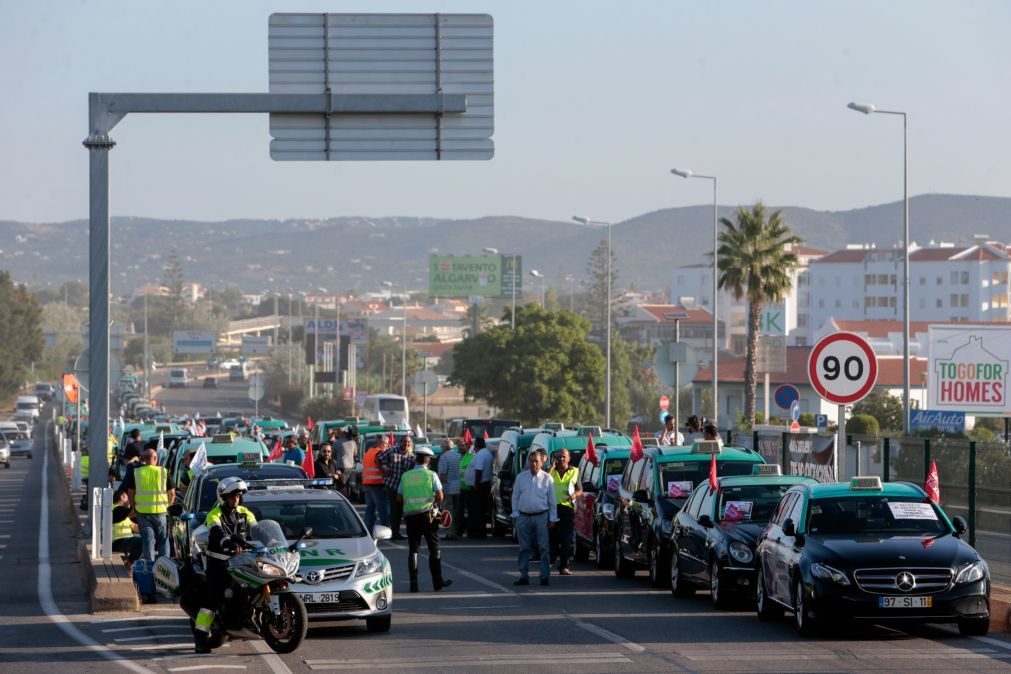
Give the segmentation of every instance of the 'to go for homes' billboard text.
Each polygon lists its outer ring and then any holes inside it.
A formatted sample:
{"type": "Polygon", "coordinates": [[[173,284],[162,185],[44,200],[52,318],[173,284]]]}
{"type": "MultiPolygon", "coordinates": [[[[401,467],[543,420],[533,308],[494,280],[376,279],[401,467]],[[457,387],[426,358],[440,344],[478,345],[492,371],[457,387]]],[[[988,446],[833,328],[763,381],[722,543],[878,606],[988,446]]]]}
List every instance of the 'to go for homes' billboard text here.
{"type": "Polygon", "coordinates": [[[1011,362],[1011,328],[972,325],[963,327],[949,326],[929,326],[930,353],[928,378],[929,408],[933,410],[957,411],[972,414],[1011,414],[1011,401],[1008,394],[1008,369],[1011,362]]]}

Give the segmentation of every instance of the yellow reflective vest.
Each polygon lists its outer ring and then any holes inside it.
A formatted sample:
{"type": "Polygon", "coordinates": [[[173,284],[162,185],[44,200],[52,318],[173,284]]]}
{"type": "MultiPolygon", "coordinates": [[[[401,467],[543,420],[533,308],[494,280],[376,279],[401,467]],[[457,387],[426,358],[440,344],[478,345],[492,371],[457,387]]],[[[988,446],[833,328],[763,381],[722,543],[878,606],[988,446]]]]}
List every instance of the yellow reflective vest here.
{"type": "Polygon", "coordinates": [[[141,514],[163,514],[167,512],[168,505],[167,482],[168,475],[166,469],[160,466],[144,465],[134,470],[136,511],[141,514]]]}
{"type": "Polygon", "coordinates": [[[576,490],[576,482],[578,475],[578,469],[574,467],[570,467],[564,474],[559,475],[553,467],[549,473],[553,480],[555,497],[557,505],[573,508],[573,504],[571,496],[571,492],[576,490]]]}

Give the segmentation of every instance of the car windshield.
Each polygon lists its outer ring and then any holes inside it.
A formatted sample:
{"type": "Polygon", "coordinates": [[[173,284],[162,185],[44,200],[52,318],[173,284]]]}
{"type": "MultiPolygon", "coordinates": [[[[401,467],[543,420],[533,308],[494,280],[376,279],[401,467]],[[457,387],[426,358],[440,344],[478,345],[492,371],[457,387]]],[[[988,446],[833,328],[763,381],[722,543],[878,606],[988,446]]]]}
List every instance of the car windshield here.
{"type": "Polygon", "coordinates": [[[483,437],[485,432],[487,431],[489,438],[501,437],[503,433],[511,428],[519,425],[517,422],[504,420],[491,420],[483,421],[471,422],[467,424],[470,430],[472,437],[483,437]]]}
{"type": "Polygon", "coordinates": [[[389,398],[382,398],[378,400],[379,410],[385,412],[403,412],[405,407],[405,402],[403,399],[389,398]]]}
{"type": "Polygon", "coordinates": [[[815,499],[810,503],[808,531],[813,535],[938,535],[949,532],[948,525],[928,498],[908,497],[892,497],[880,495],[865,495],[815,499]]]}
{"type": "Polygon", "coordinates": [[[341,499],[329,499],[325,501],[296,500],[263,502],[246,504],[254,513],[257,519],[272,519],[280,524],[287,538],[294,539],[301,535],[307,526],[312,529],[311,538],[321,539],[330,538],[350,538],[367,536],[367,532],[351,506],[341,499]]]}
{"type": "Polygon", "coordinates": [[[256,541],[269,548],[285,546],[287,545],[283,531],[277,522],[268,520],[258,520],[250,529],[250,539],[256,541]]]}
{"type": "Polygon", "coordinates": [[[301,467],[278,463],[276,464],[267,464],[254,469],[237,467],[215,469],[212,475],[208,475],[203,478],[198,510],[206,512],[213,508],[217,498],[216,493],[218,483],[227,477],[236,476],[246,480],[289,479],[308,479],[307,475],[301,467]]]}
{"type": "Polygon", "coordinates": [[[620,485],[622,474],[625,466],[629,459],[627,458],[621,458],[617,459],[606,459],[603,465],[604,485],[605,490],[611,492],[617,492],[620,485]]]}
{"type": "Polygon", "coordinates": [[[772,513],[780,501],[783,494],[788,490],[791,485],[782,485],[767,484],[763,485],[752,485],[724,487],[720,489],[717,515],[720,521],[747,521],[757,523],[767,523],[771,518],[772,513]]]}
{"type": "MultiPolygon", "coordinates": [[[[693,492],[696,487],[709,478],[710,465],[708,459],[701,461],[691,461],[660,463],[660,486],[665,497],[671,499],[684,499],[693,492]]],[[[740,461],[721,461],[717,460],[717,476],[747,475],[751,474],[753,463],[740,461]]]]}

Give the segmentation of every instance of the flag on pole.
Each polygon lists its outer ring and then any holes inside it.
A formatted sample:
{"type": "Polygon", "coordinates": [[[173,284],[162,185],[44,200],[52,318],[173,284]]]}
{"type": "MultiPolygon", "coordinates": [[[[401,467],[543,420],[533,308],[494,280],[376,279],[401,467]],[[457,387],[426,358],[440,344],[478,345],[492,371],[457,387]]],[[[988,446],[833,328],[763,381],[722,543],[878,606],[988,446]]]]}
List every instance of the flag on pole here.
{"type": "Polygon", "coordinates": [[[420,423],[416,425],[416,437],[424,437],[425,435],[422,430],[420,423]]]}
{"type": "Polygon", "coordinates": [[[471,448],[473,444],[473,438],[470,431],[470,427],[467,427],[463,436],[464,444],[467,449],[471,448]]]}
{"type": "Polygon", "coordinates": [[[278,436],[274,444],[268,457],[268,462],[273,462],[282,458],[283,452],[281,437],[278,436]]]}
{"type": "Polygon", "coordinates": [[[312,418],[307,416],[307,427],[309,431],[313,431],[314,425],[313,420],[311,419],[312,418]]]}
{"type": "Polygon", "coordinates": [[[207,466],[209,464],[207,454],[207,450],[204,442],[202,441],[188,467],[193,471],[195,475],[199,475],[207,466]]]}
{"type": "Polygon", "coordinates": [[[486,441],[487,440],[489,439],[489,435],[487,431],[487,429],[486,428],[483,432],[483,437],[486,441]]]}
{"type": "Polygon", "coordinates": [[[206,425],[202,419],[198,423],[199,437],[206,437],[206,425]]]}
{"type": "Polygon", "coordinates": [[[588,462],[589,462],[595,466],[599,466],[599,460],[596,453],[594,443],[593,443],[592,435],[588,437],[585,453],[588,462]]]}
{"type": "Polygon", "coordinates": [[[315,477],[314,461],[311,440],[307,444],[306,454],[302,464],[302,468],[307,473],[309,477],[315,477]]]}
{"type": "Polygon", "coordinates": [[[377,419],[380,426],[385,425],[385,419],[381,411],[379,411],[377,415],[377,419]]]}
{"type": "Polygon", "coordinates": [[[159,432],[159,437],[156,449],[160,457],[162,453],[163,453],[165,449],[164,440],[164,431],[159,432]]]}
{"type": "Polygon", "coordinates": [[[718,491],[719,485],[718,480],[717,465],[716,454],[711,455],[709,478],[709,483],[713,491],[718,491]]]}
{"type": "Polygon", "coordinates": [[[925,490],[929,498],[936,504],[940,505],[940,498],[939,477],[936,464],[936,460],[932,460],[925,484],[925,490]]]}
{"type": "Polygon", "coordinates": [[[643,447],[639,430],[637,424],[634,429],[630,454],[630,459],[633,463],[643,458],[643,447]]]}

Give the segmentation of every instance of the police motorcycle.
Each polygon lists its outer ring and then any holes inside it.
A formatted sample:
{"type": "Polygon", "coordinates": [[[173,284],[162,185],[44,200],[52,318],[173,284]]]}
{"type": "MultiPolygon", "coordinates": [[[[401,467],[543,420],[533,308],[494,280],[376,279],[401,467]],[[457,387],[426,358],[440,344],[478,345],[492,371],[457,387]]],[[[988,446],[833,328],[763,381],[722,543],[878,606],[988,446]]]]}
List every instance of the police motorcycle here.
{"type": "MultiPolygon", "coordinates": [[[[269,519],[250,526],[248,547],[232,556],[227,563],[231,584],[224,592],[228,607],[216,613],[204,642],[209,649],[220,647],[226,639],[263,639],[275,653],[290,653],[297,649],[307,634],[308,616],[301,598],[288,588],[295,580],[300,561],[299,549],[302,538],[312,534],[307,527],[297,541],[288,546],[280,525],[269,519]]],[[[153,571],[157,590],[168,598],[179,597],[180,606],[190,618],[191,629],[196,629],[196,620],[207,595],[212,591],[207,584],[206,563],[198,561],[182,565],[168,557],[162,555],[155,563],[153,571]]]]}

